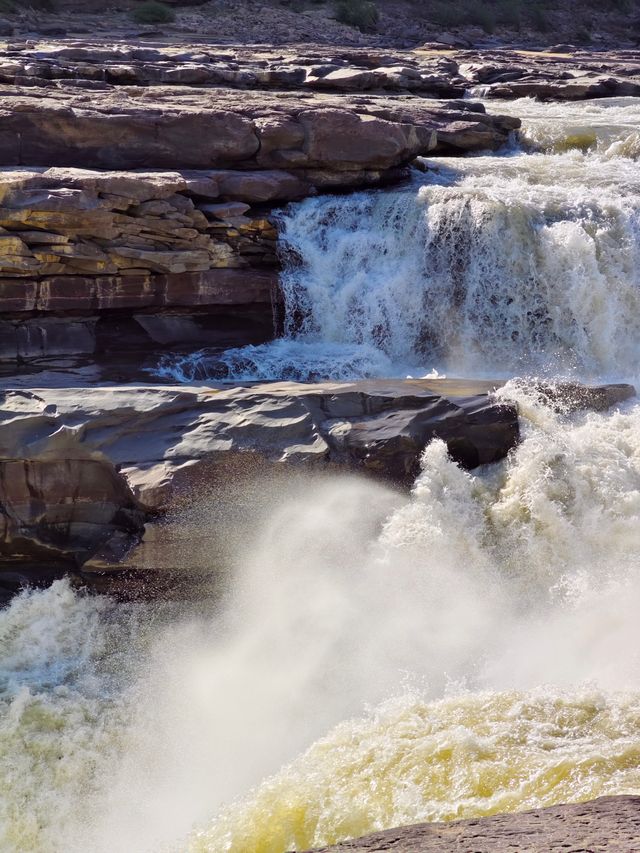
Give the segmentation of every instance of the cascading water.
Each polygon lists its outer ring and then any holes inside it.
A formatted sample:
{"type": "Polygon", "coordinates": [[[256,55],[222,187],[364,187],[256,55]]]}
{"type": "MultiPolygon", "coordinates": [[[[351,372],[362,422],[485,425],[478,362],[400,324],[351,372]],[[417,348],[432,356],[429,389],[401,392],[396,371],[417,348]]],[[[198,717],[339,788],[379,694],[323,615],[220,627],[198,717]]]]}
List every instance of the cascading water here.
{"type": "Polygon", "coordinates": [[[166,356],[160,368],[164,374],[185,381],[213,376],[238,380],[348,378],[363,376],[423,374],[431,369],[468,376],[508,376],[516,373],[545,372],[594,378],[636,371],[640,366],[640,172],[638,168],[640,107],[635,99],[550,107],[530,101],[514,101],[507,108],[524,118],[523,150],[515,149],[501,156],[425,160],[428,171],[401,190],[312,199],[290,206],[281,219],[284,270],[281,280],[285,303],[285,337],[271,344],[231,350],[217,356],[205,351],[185,357],[166,356]],[[545,151],[530,154],[532,144],[545,151]]]}
{"type": "MultiPolygon", "coordinates": [[[[632,402],[607,413],[561,414],[513,381],[500,393],[519,402],[524,440],[508,459],[470,474],[453,464],[440,441],[428,446],[411,496],[343,475],[255,485],[245,500],[262,510],[235,520],[234,542],[242,543],[228,571],[237,580],[224,602],[120,604],[75,592],[67,581],[19,595],[0,615],[0,850],[10,853],[149,853],[167,849],[208,853],[284,853],[407,822],[481,815],[615,793],[640,793],[640,662],[637,613],[640,606],[640,406],[632,402]]],[[[398,192],[312,200],[291,208],[284,219],[285,239],[300,260],[286,270],[288,336],[274,344],[224,355],[242,376],[350,375],[436,368],[459,374],[537,369],[633,379],[638,371],[638,177],[627,126],[640,115],[640,103],[562,105],[563,124],[557,107],[526,102],[504,105],[529,121],[524,133],[553,152],[429,161],[431,171],[415,185],[398,192]],[[595,140],[587,153],[572,146],[585,127],[595,140]]]]}

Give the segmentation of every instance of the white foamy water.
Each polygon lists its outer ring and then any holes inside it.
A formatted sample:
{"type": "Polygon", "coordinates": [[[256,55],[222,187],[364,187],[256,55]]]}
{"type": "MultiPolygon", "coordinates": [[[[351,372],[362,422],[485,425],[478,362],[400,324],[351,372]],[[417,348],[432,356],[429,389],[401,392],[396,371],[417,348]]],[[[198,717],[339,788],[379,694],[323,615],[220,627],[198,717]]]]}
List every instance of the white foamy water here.
{"type": "Polygon", "coordinates": [[[225,610],[163,612],[150,603],[120,607],[103,598],[78,597],[65,582],[18,597],[0,616],[0,630],[9,663],[2,683],[0,729],[0,849],[22,851],[155,851],[163,849],[276,853],[317,845],[407,821],[477,815],[611,793],[640,791],[640,663],[638,630],[640,529],[640,406],[631,404],[617,412],[562,417],[521,390],[510,388],[526,415],[524,441],[510,460],[469,475],[449,460],[442,442],[426,449],[421,474],[410,497],[344,475],[277,489],[262,520],[254,518],[233,570],[238,582],[225,610]]]}
{"type": "Polygon", "coordinates": [[[290,206],[280,219],[284,269],[281,279],[285,302],[285,337],[273,343],[215,354],[206,351],[187,357],[166,356],[160,369],[173,378],[293,379],[423,375],[434,368],[449,375],[498,376],[541,372],[594,378],[635,375],[640,368],[640,171],[637,160],[640,99],[627,98],[570,104],[540,104],[528,99],[511,102],[489,102],[489,108],[523,116],[523,148],[492,156],[426,159],[427,172],[402,189],[311,199],[290,206]]]}
{"type": "Polygon", "coordinates": [[[485,101],[488,111],[517,116],[522,120],[522,128],[519,135],[522,143],[526,146],[549,153],[561,153],[573,148],[583,151],[595,151],[607,158],[620,157],[637,158],[640,154],[640,99],[631,97],[595,99],[574,104],[561,103],[543,103],[531,98],[524,98],[511,101],[485,101]]]}

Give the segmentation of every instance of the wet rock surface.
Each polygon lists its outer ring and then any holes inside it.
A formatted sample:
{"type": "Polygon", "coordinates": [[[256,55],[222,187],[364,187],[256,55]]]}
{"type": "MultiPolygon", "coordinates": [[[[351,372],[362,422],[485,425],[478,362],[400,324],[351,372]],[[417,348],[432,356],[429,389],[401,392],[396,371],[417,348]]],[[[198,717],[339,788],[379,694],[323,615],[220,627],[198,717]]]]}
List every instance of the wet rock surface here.
{"type": "Polygon", "coordinates": [[[344,842],[335,846],[317,849],[315,853],[404,853],[452,853],[456,851],[472,851],[476,853],[499,853],[516,850],[520,853],[597,853],[604,851],[619,853],[631,853],[640,849],[640,796],[614,796],[600,798],[586,803],[556,806],[513,814],[504,814],[468,820],[407,826],[344,842]]]}

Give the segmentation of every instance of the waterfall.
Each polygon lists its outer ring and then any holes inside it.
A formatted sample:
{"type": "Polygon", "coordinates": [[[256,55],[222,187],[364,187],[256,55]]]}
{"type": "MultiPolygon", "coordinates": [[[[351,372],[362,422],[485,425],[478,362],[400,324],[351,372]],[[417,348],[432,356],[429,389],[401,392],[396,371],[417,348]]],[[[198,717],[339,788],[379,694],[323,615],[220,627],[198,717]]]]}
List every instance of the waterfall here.
{"type": "MultiPolygon", "coordinates": [[[[228,585],[189,603],[139,601],[124,605],[75,590],[67,579],[41,590],[25,590],[0,612],[0,850],[9,853],[155,853],[161,849],[202,853],[286,853],[409,822],[471,817],[640,790],[640,659],[637,628],[640,605],[640,405],[634,400],[604,413],[560,413],[526,384],[512,380],[499,393],[519,404],[523,440],[504,461],[469,472],[456,466],[439,440],[427,445],[410,495],[346,473],[287,470],[287,476],[249,478],[235,497],[243,508],[229,521],[203,497],[185,514],[189,529],[214,527],[227,573],[228,585]]],[[[285,335],[269,345],[165,359],[160,369],[173,378],[310,378],[417,374],[433,368],[450,373],[507,375],[531,371],[594,377],[635,375],[640,367],[639,256],[640,175],[635,137],[640,100],[560,106],[520,102],[503,106],[526,118],[521,145],[499,156],[425,160],[426,171],[398,190],[305,200],[282,212],[283,288],[286,305],[285,335]]]]}
{"type": "Polygon", "coordinates": [[[523,146],[496,156],[424,160],[425,172],[402,189],[315,198],[291,205],[280,216],[281,282],[285,305],[285,335],[275,343],[212,354],[204,350],[186,358],[167,357],[160,368],[168,375],[184,380],[213,376],[238,380],[292,378],[304,379],[413,374],[421,375],[433,368],[454,375],[503,377],[518,373],[543,372],[592,378],[634,375],[640,366],[640,171],[636,162],[639,109],[631,98],[633,106],[595,102],[569,107],[544,105],[517,102],[510,109],[525,111],[523,146]]]}

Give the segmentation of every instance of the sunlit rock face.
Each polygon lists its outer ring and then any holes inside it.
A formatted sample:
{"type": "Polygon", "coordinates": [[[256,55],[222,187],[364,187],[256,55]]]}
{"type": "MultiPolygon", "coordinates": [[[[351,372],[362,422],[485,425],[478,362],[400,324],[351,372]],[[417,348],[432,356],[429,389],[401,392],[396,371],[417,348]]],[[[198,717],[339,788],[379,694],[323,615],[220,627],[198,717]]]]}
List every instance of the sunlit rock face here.
{"type": "Polygon", "coordinates": [[[171,508],[176,475],[184,491],[185,480],[197,476],[197,466],[229,454],[254,453],[267,460],[312,465],[339,465],[407,484],[416,475],[423,446],[435,436],[449,442],[451,453],[469,468],[503,458],[518,440],[518,423],[515,408],[481,393],[465,398],[447,397],[419,383],[392,383],[295,385],[285,383],[230,390],[126,387],[97,389],[81,388],[7,392],[1,411],[0,437],[3,476],[0,499],[7,515],[1,545],[6,560],[27,565],[49,560],[79,566],[102,550],[111,551],[114,563],[140,538],[144,511],[171,508]]]}

